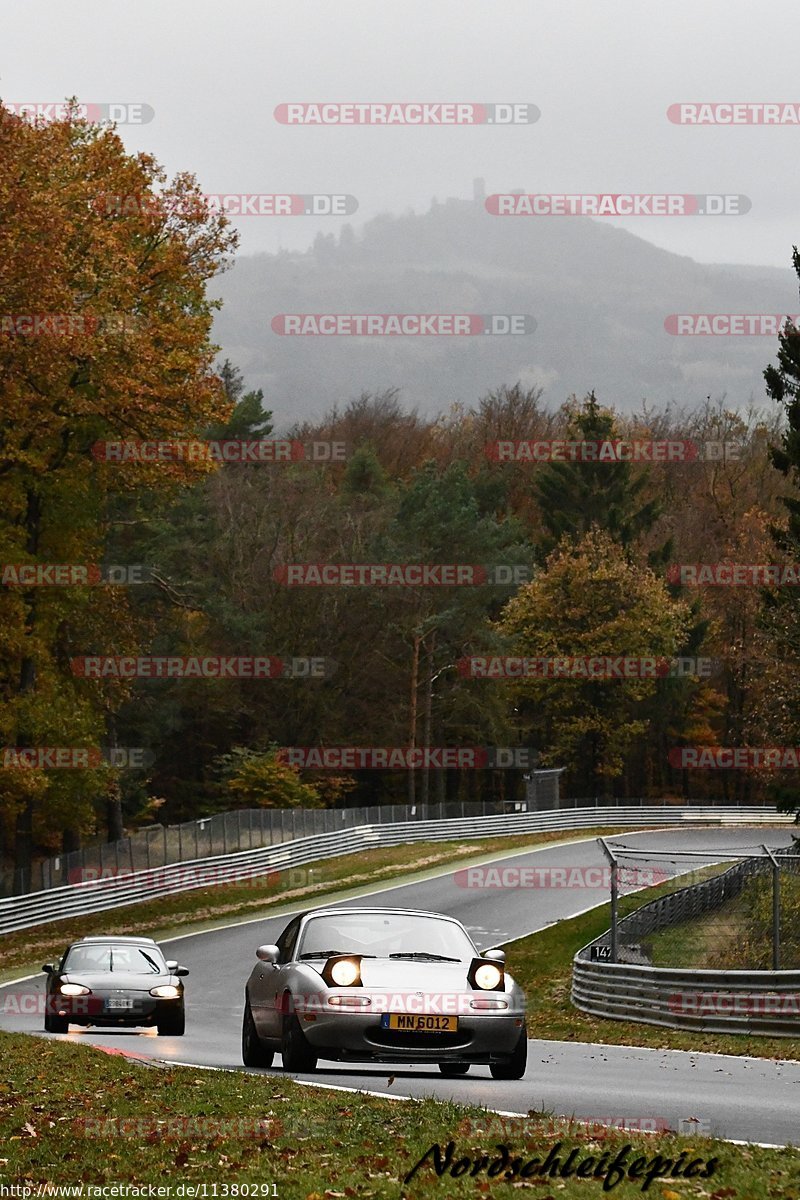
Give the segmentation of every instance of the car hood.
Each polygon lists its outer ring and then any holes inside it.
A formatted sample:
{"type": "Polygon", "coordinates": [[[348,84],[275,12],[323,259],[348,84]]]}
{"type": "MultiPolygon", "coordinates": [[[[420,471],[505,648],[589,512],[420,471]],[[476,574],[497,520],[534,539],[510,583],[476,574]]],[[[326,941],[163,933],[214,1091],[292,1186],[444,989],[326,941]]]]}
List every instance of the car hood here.
{"type": "Polygon", "coordinates": [[[111,991],[142,992],[147,993],[154,987],[169,984],[180,986],[180,981],[169,974],[146,974],[120,971],[92,973],[86,972],[68,972],[60,976],[60,981],[86,986],[93,992],[111,991]]]}

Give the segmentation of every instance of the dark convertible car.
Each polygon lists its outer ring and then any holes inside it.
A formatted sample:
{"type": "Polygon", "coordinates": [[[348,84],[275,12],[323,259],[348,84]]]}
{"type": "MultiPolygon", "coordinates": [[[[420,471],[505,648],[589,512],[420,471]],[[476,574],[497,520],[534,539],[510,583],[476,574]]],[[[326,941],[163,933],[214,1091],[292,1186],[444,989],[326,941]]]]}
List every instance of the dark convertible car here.
{"type": "Polygon", "coordinates": [[[185,1028],[184,989],[181,977],[188,975],[188,970],[174,961],[166,961],[158,945],[150,937],[86,937],[69,945],[58,964],[45,964],[42,969],[47,975],[45,1018],[45,1031],[52,1033],[66,1033],[70,1024],[113,1027],[126,1026],[156,1026],[159,1035],[182,1036],[185,1028]]]}

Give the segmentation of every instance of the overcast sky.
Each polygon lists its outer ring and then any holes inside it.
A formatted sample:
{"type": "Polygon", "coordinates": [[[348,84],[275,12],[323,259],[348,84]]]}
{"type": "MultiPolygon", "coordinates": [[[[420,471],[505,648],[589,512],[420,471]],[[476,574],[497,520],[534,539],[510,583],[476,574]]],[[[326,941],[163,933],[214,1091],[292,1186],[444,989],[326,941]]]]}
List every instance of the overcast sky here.
{"type": "MultiPolygon", "coordinates": [[[[614,221],[661,247],[705,261],[789,266],[793,241],[800,241],[798,149],[800,127],[688,127],[669,123],[665,109],[678,101],[800,101],[796,53],[800,16],[790,5],[762,10],[742,0],[676,0],[665,6],[650,0],[308,0],[38,0],[35,5],[1,0],[0,96],[4,102],[56,101],[74,93],[83,102],[143,102],[156,111],[148,125],[119,127],[128,149],[152,151],[169,172],[190,169],[210,193],[349,193],[360,202],[353,225],[381,212],[426,211],[432,197],[471,196],[473,178],[482,176],[488,191],[733,193],[749,196],[753,207],[746,216],[633,218],[614,221]],[[537,123],[508,127],[313,127],[281,125],[272,115],[277,104],[293,101],[431,101],[532,102],[542,111],[537,123]]],[[[343,218],[250,217],[237,219],[242,252],[307,247],[318,229],[339,230],[343,218]]]]}

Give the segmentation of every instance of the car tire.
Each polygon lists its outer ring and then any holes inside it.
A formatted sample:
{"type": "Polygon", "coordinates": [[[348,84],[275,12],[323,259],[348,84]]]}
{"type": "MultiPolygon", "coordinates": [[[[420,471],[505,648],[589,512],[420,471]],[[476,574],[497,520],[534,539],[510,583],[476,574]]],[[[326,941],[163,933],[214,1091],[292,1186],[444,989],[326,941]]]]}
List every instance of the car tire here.
{"type": "Polygon", "coordinates": [[[283,1017],[281,1044],[281,1052],[284,1070],[302,1073],[309,1073],[316,1070],[318,1059],[306,1039],[296,1015],[292,1013],[283,1017]]]}
{"type": "Polygon", "coordinates": [[[185,1011],[182,1006],[179,1011],[166,1014],[157,1019],[156,1024],[158,1035],[163,1036],[182,1036],[185,1031],[185,1011]]]}
{"type": "Polygon", "coordinates": [[[45,1032],[56,1034],[64,1034],[68,1033],[69,1023],[68,1019],[54,1014],[48,1014],[46,1013],[44,1017],[44,1026],[45,1032]]]}
{"type": "Polygon", "coordinates": [[[248,998],[245,1001],[242,1025],[241,1051],[243,1064],[248,1067],[256,1068],[260,1067],[267,1068],[271,1066],[274,1058],[274,1052],[266,1048],[257,1031],[248,998]]]}
{"type": "Polygon", "coordinates": [[[503,1062],[490,1064],[490,1072],[493,1078],[503,1080],[522,1079],[525,1073],[527,1060],[527,1030],[523,1027],[516,1045],[509,1059],[503,1062]]]}
{"type": "Polygon", "coordinates": [[[470,1068],[470,1064],[465,1062],[439,1062],[439,1069],[443,1076],[449,1077],[453,1077],[466,1075],[470,1068]]]}

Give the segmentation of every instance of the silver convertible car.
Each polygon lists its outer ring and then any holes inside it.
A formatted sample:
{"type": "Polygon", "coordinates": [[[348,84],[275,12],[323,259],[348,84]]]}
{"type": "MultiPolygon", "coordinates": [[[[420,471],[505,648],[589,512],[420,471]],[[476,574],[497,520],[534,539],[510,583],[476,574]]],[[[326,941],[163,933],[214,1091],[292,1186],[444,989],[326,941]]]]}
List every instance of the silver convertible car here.
{"type": "Polygon", "coordinates": [[[506,970],[503,950],[492,949],[479,953],[463,926],[453,918],[434,913],[384,908],[315,909],[293,917],[275,944],[258,947],[257,962],[246,984],[242,1034],[242,1059],[248,1067],[270,1067],[275,1053],[280,1051],[285,1071],[314,1072],[319,1059],[360,1062],[436,1063],[444,1076],[464,1075],[472,1064],[488,1064],[495,1079],[518,1079],[525,1074],[527,1047],[524,994],[506,970]]]}

